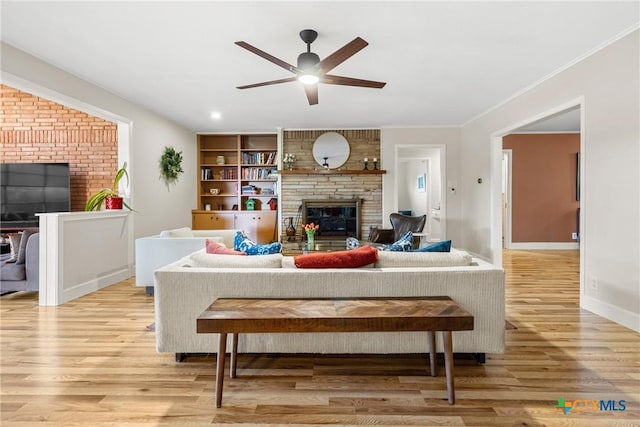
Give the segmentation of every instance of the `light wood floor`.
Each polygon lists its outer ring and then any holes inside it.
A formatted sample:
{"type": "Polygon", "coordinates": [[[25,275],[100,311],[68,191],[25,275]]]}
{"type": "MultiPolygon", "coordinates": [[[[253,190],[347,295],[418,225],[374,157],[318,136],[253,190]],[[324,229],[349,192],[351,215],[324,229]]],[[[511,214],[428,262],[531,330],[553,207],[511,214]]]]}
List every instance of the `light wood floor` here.
{"type": "Polygon", "coordinates": [[[578,308],[578,253],[573,251],[508,251],[503,255],[507,274],[507,317],[518,329],[506,331],[507,351],[501,355],[489,355],[486,365],[478,365],[465,356],[456,359],[456,405],[447,405],[443,363],[436,378],[426,376],[427,358],[419,355],[393,356],[297,356],[240,355],[237,380],[226,381],[223,408],[214,408],[215,356],[191,358],[184,363],[174,363],[174,355],[155,353],[154,333],[144,329],[153,319],[153,300],[128,280],[59,307],[38,307],[36,294],[18,293],[0,298],[1,330],[1,426],[44,426],[271,425],[331,425],[435,426],[446,425],[504,426],[577,426],[640,425],[640,375],[639,334],[578,308]],[[581,399],[626,401],[626,411],[572,411],[565,416],[555,405],[560,397],[570,402],[581,399]]]}

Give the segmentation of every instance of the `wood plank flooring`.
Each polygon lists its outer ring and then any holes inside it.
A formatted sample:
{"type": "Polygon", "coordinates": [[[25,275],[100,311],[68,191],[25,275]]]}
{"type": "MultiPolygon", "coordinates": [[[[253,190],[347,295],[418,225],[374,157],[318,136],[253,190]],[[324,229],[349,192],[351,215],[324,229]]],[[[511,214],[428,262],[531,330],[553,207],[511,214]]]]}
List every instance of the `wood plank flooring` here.
{"type": "Polygon", "coordinates": [[[438,378],[427,375],[428,355],[362,356],[239,355],[238,378],[226,382],[224,407],[214,408],[215,355],[189,358],[183,363],[176,363],[172,354],[156,354],[154,334],[144,329],[153,319],[153,300],[129,280],[58,307],[38,307],[37,294],[17,293],[0,298],[1,389],[0,396],[0,426],[139,426],[262,425],[499,426],[640,426],[640,335],[578,307],[578,251],[504,251],[504,261],[507,274],[507,319],[518,328],[506,331],[507,350],[503,355],[488,355],[486,365],[477,365],[469,356],[456,357],[456,406],[447,405],[443,363],[440,357],[438,378]],[[556,406],[560,397],[566,401],[589,400],[626,400],[626,411],[571,411],[566,415],[556,406]]]}

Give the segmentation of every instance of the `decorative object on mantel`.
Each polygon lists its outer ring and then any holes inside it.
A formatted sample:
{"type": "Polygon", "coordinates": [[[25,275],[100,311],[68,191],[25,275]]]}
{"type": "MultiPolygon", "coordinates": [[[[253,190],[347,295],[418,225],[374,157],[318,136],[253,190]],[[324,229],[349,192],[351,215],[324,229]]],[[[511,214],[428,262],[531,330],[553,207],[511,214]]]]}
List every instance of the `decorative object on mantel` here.
{"type": "Polygon", "coordinates": [[[160,176],[169,189],[170,184],[176,184],[180,174],[184,172],[181,165],[183,159],[182,152],[177,152],[172,146],[165,146],[159,162],[160,170],[160,176]]]}
{"type": "Polygon", "coordinates": [[[363,161],[364,166],[363,170],[368,170],[368,158],[365,157],[363,161]]]}
{"type": "Polygon", "coordinates": [[[293,169],[293,166],[296,160],[296,155],[292,153],[285,153],[283,160],[284,165],[286,169],[291,170],[293,169]]]}
{"type": "Polygon", "coordinates": [[[373,170],[378,170],[378,160],[377,158],[373,158],[373,166],[374,164],[373,170]]]}
{"type": "Polygon", "coordinates": [[[90,197],[85,206],[85,211],[95,211],[100,210],[104,202],[105,210],[120,210],[124,206],[131,211],[132,209],[123,199],[119,194],[118,187],[120,182],[123,177],[127,177],[127,186],[129,179],[126,168],[128,163],[124,162],[123,166],[116,172],[112,188],[104,188],[97,193],[90,197]]]}
{"type": "Polygon", "coordinates": [[[386,170],[379,169],[375,170],[367,169],[368,170],[360,169],[355,170],[347,169],[293,169],[291,170],[282,170],[278,171],[279,174],[284,175],[347,175],[366,174],[377,175],[386,174],[386,170]]]}
{"type": "Polygon", "coordinates": [[[319,225],[315,224],[312,221],[312,223],[304,225],[304,229],[307,237],[307,249],[309,250],[313,250],[314,248],[315,242],[314,244],[315,232],[319,229],[319,225]]]}
{"type": "Polygon", "coordinates": [[[325,169],[335,169],[340,167],[348,160],[350,153],[350,146],[346,138],[338,132],[326,132],[319,136],[314,143],[312,151],[315,162],[325,169]]]}

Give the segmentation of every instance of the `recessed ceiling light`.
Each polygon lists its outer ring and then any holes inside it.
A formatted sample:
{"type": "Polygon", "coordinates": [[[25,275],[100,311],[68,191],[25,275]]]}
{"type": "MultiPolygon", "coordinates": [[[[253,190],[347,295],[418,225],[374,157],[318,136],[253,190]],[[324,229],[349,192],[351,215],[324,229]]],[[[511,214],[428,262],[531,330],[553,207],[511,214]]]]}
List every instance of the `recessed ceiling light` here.
{"type": "Polygon", "coordinates": [[[216,111],[212,112],[211,111],[210,117],[214,120],[220,120],[221,118],[221,113],[219,112],[214,112],[216,111]]]}

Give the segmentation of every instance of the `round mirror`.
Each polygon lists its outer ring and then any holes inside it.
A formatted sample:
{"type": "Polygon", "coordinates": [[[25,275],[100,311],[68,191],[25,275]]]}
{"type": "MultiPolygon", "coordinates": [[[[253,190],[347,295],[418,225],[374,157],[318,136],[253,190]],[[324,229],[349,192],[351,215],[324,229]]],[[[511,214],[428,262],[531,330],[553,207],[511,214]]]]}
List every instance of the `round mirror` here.
{"type": "Polygon", "coordinates": [[[319,136],[314,143],[313,148],[313,156],[316,162],[325,169],[334,169],[343,165],[348,159],[350,152],[349,144],[345,137],[338,133],[334,132],[328,132],[319,136]]]}

